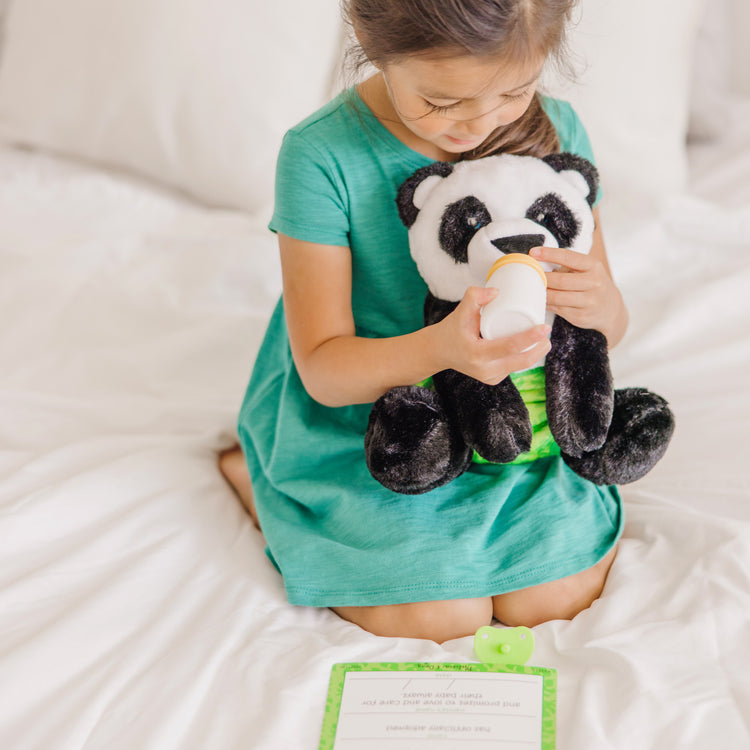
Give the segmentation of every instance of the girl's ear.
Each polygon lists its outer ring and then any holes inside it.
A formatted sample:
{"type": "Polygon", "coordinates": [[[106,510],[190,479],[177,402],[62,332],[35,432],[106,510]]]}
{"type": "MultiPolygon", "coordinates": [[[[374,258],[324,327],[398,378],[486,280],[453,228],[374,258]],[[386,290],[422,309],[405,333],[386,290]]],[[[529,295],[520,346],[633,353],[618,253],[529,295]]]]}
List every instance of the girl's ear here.
{"type": "Polygon", "coordinates": [[[396,200],[399,216],[402,222],[408,229],[413,225],[430,192],[444,178],[451,174],[454,166],[448,162],[434,162],[434,163],[419,169],[410,176],[399,188],[396,200]]]}
{"type": "Polygon", "coordinates": [[[576,186],[588,202],[589,206],[593,206],[599,186],[599,176],[596,167],[588,160],[575,154],[567,152],[546,155],[542,160],[565,177],[576,186]]]}

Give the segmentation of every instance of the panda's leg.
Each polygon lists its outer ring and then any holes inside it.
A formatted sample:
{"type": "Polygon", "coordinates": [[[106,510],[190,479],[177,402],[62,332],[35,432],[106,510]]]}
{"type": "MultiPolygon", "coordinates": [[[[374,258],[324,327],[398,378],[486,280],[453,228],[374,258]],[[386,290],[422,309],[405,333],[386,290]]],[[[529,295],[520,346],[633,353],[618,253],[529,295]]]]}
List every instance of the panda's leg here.
{"type": "Polygon", "coordinates": [[[365,449],[368,468],[375,479],[392,491],[404,494],[421,494],[447,483],[465,471],[471,462],[472,454],[455,425],[449,418],[440,397],[435,391],[419,386],[404,386],[391,389],[378,399],[372,409],[365,438],[365,449]]]}
{"type": "MultiPolygon", "coordinates": [[[[453,370],[446,370],[433,376],[435,387],[441,395],[452,422],[458,426],[466,444],[486,460],[496,463],[507,463],[531,448],[532,431],[528,411],[516,387],[508,377],[496,386],[487,385],[453,370]]],[[[424,308],[425,326],[437,323],[456,308],[459,303],[440,300],[428,292],[424,308]]]]}
{"type": "Polygon", "coordinates": [[[601,447],[607,437],[614,406],[614,393],[606,339],[599,331],[577,328],[558,315],[554,321],[551,337],[551,348],[545,362],[546,406],[548,422],[552,434],[563,452],[572,456],[577,456],[601,447]]]}
{"type": "Polygon", "coordinates": [[[642,388],[631,388],[614,391],[614,412],[606,440],[601,448],[577,457],[562,453],[563,460],[578,474],[599,485],[623,484],[635,481],[645,475],[664,455],[674,430],[674,417],[665,400],[660,396],[642,388]]]}
{"type": "Polygon", "coordinates": [[[508,376],[496,386],[488,385],[453,370],[446,370],[434,376],[435,387],[441,395],[451,418],[457,424],[466,443],[483,458],[494,463],[505,463],[513,460],[520,454],[531,449],[532,429],[528,411],[516,387],[508,376]]]}

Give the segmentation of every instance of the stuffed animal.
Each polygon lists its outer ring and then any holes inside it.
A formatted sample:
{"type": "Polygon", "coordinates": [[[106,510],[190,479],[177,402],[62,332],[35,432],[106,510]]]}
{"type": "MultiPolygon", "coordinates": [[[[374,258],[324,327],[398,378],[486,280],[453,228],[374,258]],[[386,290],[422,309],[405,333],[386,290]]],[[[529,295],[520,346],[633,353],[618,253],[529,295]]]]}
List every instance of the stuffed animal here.
{"type": "MultiPolygon", "coordinates": [[[[504,253],[527,253],[535,246],[563,247],[586,254],[590,251],[594,228],[592,207],[598,188],[598,175],[592,163],[571,153],[558,153],[542,158],[506,154],[455,163],[437,162],[416,171],[398,190],[397,203],[400,218],[408,229],[411,254],[429,290],[424,304],[424,325],[435,324],[454,310],[470,285],[484,286],[490,266],[504,253]]],[[[488,463],[510,463],[531,449],[532,429],[528,409],[510,375],[497,385],[488,385],[451,369],[433,375],[432,384],[399,387],[389,390],[373,406],[365,439],[366,462],[372,475],[387,488],[402,494],[420,494],[440,486],[462,474],[477,457],[488,463]]],[[[644,476],[664,454],[675,425],[665,399],[643,388],[613,389],[606,338],[599,331],[579,328],[547,313],[552,329],[550,350],[543,363],[547,423],[561,456],[573,471],[597,484],[624,484],[644,476]]]]}

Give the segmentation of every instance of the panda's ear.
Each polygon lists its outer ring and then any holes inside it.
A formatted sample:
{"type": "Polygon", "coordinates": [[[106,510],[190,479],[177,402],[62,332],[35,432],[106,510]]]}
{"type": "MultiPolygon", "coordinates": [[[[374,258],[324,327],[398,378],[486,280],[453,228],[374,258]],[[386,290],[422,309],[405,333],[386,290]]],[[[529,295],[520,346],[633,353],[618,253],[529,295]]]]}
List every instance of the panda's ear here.
{"type": "Polygon", "coordinates": [[[396,200],[399,216],[404,225],[409,228],[414,224],[428,194],[434,186],[453,171],[453,165],[448,162],[435,162],[427,166],[419,169],[410,176],[399,188],[396,200]]]}
{"type": "Polygon", "coordinates": [[[560,152],[543,157],[543,161],[574,184],[586,199],[590,207],[594,205],[599,185],[599,176],[596,167],[588,160],[575,154],[567,152],[560,152]]]}

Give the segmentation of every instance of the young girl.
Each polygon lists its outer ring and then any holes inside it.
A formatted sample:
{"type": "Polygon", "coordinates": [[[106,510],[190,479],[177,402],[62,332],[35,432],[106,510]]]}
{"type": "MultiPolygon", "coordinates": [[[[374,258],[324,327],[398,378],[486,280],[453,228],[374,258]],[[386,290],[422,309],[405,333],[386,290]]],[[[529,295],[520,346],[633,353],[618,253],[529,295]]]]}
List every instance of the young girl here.
{"type": "MultiPolygon", "coordinates": [[[[437,324],[423,328],[421,317],[426,288],[410,257],[406,230],[398,218],[395,200],[398,187],[411,173],[435,160],[453,161],[500,152],[542,155],[563,149],[593,159],[585,130],[568,104],[540,96],[535,90],[546,59],[559,53],[573,0],[348,0],[345,8],[364,57],[375,66],[375,75],[343,93],[286,134],[278,161],[275,211],[269,227],[279,235],[284,290],[259,354],[239,418],[240,448],[221,456],[221,468],[264,531],[270,557],[281,571],[290,603],[326,607],[375,634],[444,640],[472,634],[495,617],[506,625],[533,625],[552,619],[573,617],[600,596],[623,524],[617,489],[598,487],[577,476],[556,456],[471,470],[446,485],[419,496],[398,495],[377,484],[366,468],[363,441],[372,402],[393,386],[414,384],[443,369],[454,369],[489,384],[536,363],[549,349],[548,329],[543,326],[501,340],[487,341],[479,336],[479,311],[495,292],[471,287],[454,312],[437,324]]],[[[589,257],[563,249],[539,248],[531,254],[564,268],[549,274],[548,308],[577,326],[599,329],[613,347],[625,333],[627,313],[608,266],[597,209],[597,230],[589,257]]]]}

